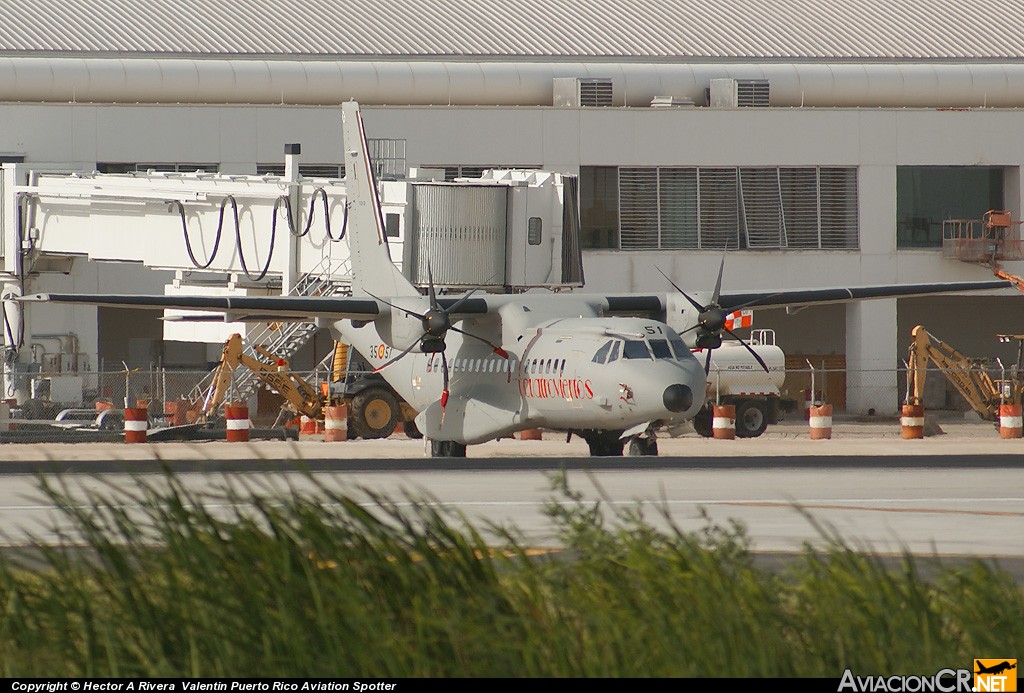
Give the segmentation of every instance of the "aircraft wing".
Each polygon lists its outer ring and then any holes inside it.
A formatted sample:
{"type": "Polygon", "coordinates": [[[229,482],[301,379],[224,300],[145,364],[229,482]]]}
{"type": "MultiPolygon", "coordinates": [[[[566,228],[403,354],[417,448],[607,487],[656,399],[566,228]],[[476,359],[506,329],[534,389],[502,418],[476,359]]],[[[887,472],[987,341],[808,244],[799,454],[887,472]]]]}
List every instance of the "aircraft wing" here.
{"type": "Polygon", "coordinates": [[[240,321],[250,316],[266,319],[286,319],[311,321],[318,317],[372,320],[388,310],[372,298],[284,296],[187,296],[43,293],[23,296],[20,300],[112,307],[152,309],[171,309],[218,312],[229,314],[232,321],[240,321]]]}
{"type": "Polygon", "coordinates": [[[841,288],[769,290],[740,292],[723,292],[720,297],[719,306],[728,311],[742,306],[759,307],[782,306],[797,306],[879,298],[924,296],[931,294],[1011,288],[1014,284],[1005,280],[985,280],[938,283],[881,285],[841,288]]]}

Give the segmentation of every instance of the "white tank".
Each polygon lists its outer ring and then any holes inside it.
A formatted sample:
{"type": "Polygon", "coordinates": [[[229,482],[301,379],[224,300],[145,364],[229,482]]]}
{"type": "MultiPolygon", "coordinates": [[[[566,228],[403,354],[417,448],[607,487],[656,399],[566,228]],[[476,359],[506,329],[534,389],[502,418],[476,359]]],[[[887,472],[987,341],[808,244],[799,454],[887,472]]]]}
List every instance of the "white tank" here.
{"type": "MultiPolygon", "coordinates": [[[[774,334],[768,343],[755,340],[748,342],[753,350],[761,357],[770,370],[766,372],[746,348],[736,341],[726,341],[717,349],[713,350],[708,377],[708,399],[715,399],[716,393],[721,396],[734,395],[769,396],[779,396],[785,377],[785,356],[780,348],[774,345],[774,334]]],[[[693,352],[700,361],[706,358],[705,353],[693,352]]]]}

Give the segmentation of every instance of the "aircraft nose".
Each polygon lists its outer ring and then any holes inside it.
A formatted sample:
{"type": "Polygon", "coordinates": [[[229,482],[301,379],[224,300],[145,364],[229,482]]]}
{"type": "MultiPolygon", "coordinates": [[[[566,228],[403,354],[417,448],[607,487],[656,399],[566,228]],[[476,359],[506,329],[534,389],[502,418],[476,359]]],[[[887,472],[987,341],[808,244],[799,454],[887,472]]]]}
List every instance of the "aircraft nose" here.
{"type": "Polygon", "coordinates": [[[693,392],[688,386],[677,383],[666,388],[663,395],[663,401],[667,410],[674,412],[683,412],[688,410],[693,404],[693,392]]]}

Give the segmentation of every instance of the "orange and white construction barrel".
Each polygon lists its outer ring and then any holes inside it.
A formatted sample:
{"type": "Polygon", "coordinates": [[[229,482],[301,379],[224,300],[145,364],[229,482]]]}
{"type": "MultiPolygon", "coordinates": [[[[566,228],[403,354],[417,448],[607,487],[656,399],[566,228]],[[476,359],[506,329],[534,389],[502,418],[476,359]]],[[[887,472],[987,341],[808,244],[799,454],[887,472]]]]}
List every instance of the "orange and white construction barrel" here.
{"type": "Polygon", "coordinates": [[[832,435],[832,405],[828,404],[821,404],[823,405],[810,407],[809,412],[809,436],[811,440],[830,439],[832,435]]]}
{"type": "Polygon", "coordinates": [[[125,443],[143,443],[147,442],[148,417],[148,409],[141,407],[130,407],[125,409],[124,418],[124,427],[125,443]]]}
{"type": "Polygon", "coordinates": [[[323,422],[303,414],[300,418],[300,438],[319,437],[324,431],[324,426],[323,422]]]}
{"type": "Polygon", "coordinates": [[[1022,419],[1022,409],[1021,405],[1000,404],[999,409],[999,433],[1000,437],[1006,439],[1021,438],[1024,425],[1024,419],[1022,419]]]}
{"type": "Polygon", "coordinates": [[[712,426],[713,438],[718,439],[735,439],[736,409],[734,405],[715,405],[713,408],[712,426]]]}
{"type": "Polygon", "coordinates": [[[328,442],[347,441],[347,407],[343,403],[342,405],[328,406],[324,408],[325,416],[323,441],[328,442]]]}
{"type": "Polygon", "coordinates": [[[248,442],[250,426],[248,407],[244,406],[225,406],[226,432],[226,440],[229,442],[248,442]]]}
{"type": "Polygon", "coordinates": [[[924,439],[925,415],[923,405],[903,405],[901,415],[901,439],[924,439]]]}

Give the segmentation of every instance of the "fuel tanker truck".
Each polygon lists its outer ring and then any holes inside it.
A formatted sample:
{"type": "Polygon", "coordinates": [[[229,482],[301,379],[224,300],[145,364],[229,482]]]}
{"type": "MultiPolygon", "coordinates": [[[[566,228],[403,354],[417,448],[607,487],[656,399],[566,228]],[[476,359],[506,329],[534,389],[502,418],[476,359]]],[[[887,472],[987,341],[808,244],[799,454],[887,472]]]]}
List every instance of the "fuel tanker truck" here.
{"type": "MultiPolygon", "coordinates": [[[[712,407],[717,404],[730,404],[736,407],[736,437],[748,438],[760,436],[770,424],[777,424],[786,413],[794,411],[798,403],[794,400],[781,397],[780,393],[786,374],[784,353],[775,343],[774,331],[769,329],[752,330],[748,345],[762,358],[769,369],[767,373],[746,348],[736,340],[725,340],[720,347],[712,351],[706,390],[705,405],[692,421],[695,430],[703,437],[712,437],[712,407]]],[[[693,352],[701,360],[701,350],[693,352]]]]}

